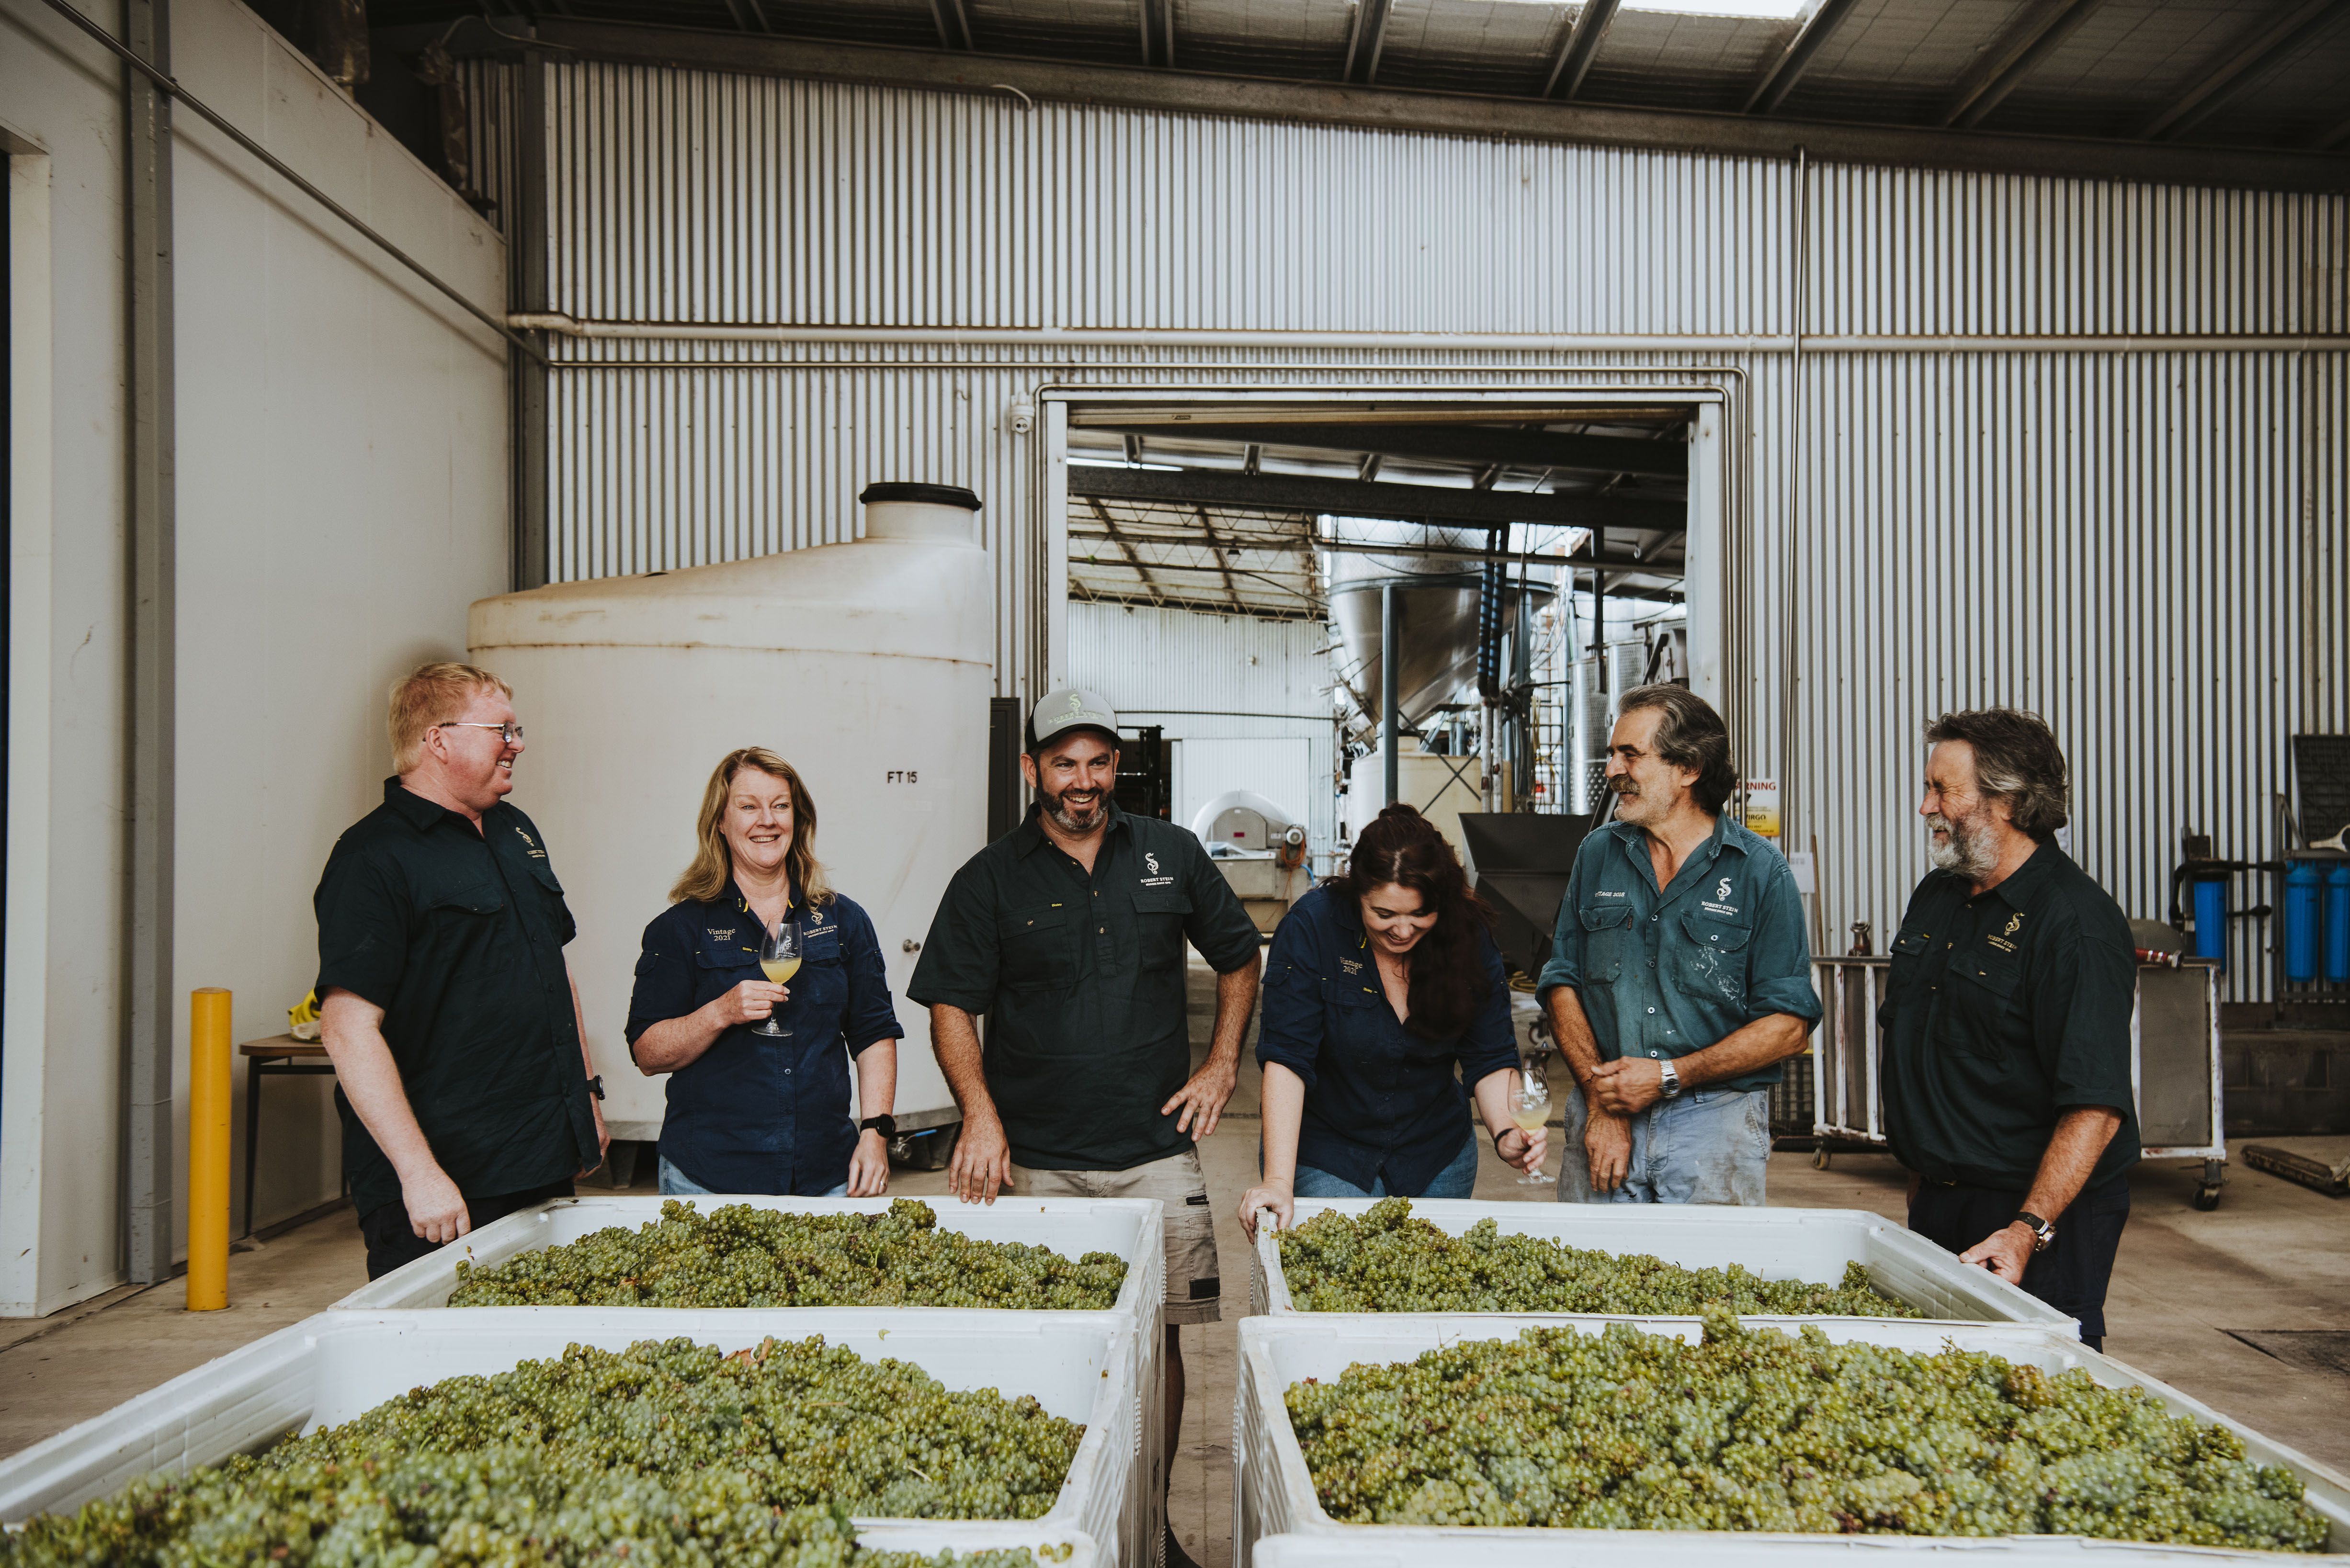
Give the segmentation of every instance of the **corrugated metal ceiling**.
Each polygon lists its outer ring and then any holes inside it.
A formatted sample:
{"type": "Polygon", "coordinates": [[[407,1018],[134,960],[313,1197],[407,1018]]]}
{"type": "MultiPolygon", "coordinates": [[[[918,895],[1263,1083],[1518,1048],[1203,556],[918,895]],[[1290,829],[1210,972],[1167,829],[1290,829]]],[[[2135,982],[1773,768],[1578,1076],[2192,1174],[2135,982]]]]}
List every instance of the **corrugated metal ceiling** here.
{"type": "MultiPolygon", "coordinates": [[[[1743,113],[1766,82],[1776,86],[1769,113],[1804,120],[1924,127],[1947,123],[1960,92],[2053,28],[2060,40],[1996,93],[1981,130],[2316,150],[2350,145],[2340,87],[2350,78],[2350,0],[1863,0],[1847,6],[1815,0],[1794,19],[1757,18],[1652,10],[1627,0],[1606,25],[1574,99],[1585,104],[1743,113]],[[2183,127],[2156,125],[2167,109],[2219,87],[2218,103],[2183,127]]],[[[1552,0],[520,0],[525,17],[605,21],[1089,64],[1512,98],[1549,93],[1586,8],[1552,0]]],[[[379,26],[442,22],[479,12],[473,0],[374,0],[369,17],[379,26]]]]}

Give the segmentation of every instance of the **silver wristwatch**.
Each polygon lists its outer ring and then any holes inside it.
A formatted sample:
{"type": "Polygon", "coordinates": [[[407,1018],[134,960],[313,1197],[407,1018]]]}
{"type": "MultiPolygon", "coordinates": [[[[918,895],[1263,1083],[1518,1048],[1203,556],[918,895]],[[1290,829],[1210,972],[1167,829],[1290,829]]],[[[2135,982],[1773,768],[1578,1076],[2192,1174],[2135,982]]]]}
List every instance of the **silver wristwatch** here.
{"type": "Polygon", "coordinates": [[[1676,1067],[1671,1061],[1667,1060],[1660,1063],[1661,1079],[1661,1098],[1666,1101],[1673,1100],[1680,1094],[1682,1087],[1676,1067]]]}

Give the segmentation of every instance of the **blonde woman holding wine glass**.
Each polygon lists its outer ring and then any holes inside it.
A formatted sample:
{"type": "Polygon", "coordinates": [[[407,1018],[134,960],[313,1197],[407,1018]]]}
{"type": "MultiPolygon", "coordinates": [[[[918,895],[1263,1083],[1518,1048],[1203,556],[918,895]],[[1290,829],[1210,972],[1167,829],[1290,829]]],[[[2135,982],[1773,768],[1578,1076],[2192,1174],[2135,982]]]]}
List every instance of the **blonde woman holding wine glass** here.
{"type": "Polygon", "coordinates": [[[876,1197],[887,1191],[899,1026],[873,924],[861,908],[829,887],[816,855],[816,809],[803,780],[777,753],[754,746],[729,753],[712,773],[697,821],[697,856],[671,891],[671,907],[646,927],[626,1033],[633,1059],[645,1075],[670,1075],[658,1168],[662,1193],[876,1197]],[[863,1123],[850,1121],[848,1073],[853,1061],[863,1123]]]}
{"type": "Polygon", "coordinates": [[[1253,1237],[1261,1208],[1291,1223],[1296,1197],[1469,1198],[1474,1189],[1480,1123],[1505,1162],[1530,1174],[1541,1169],[1546,1131],[1517,1126],[1512,1096],[1522,1082],[1503,964],[1491,931],[1491,912],[1471,888],[1452,846],[1409,805],[1390,805],[1357,836],[1347,871],[1301,898],[1275,930],[1266,965],[1258,1057],[1263,1067],[1261,1179],[1242,1201],[1240,1220],[1253,1237]]]}

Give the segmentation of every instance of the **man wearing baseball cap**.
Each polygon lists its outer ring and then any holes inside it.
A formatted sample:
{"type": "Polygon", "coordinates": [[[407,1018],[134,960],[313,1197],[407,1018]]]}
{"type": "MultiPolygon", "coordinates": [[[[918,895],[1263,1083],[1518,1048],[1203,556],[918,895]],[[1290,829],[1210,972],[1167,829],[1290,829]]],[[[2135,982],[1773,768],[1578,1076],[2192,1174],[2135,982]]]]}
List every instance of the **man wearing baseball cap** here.
{"type": "MultiPolygon", "coordinates": [[[[908,993],[931,1010],[933,1049],[964,1116],[949,1168],[950,1188],[962,1200],[992,1203],[1001,1189],[1022,1195],[1159,1199],[1166,1213],[1166,1453],[1176,1445],[1185,1394],[1177,1328],[1219,1317],[1220,1284],[1211,1209],[1195,1143],[1212,1132],[1234,1085],[1242,1040],[1257,995],[1259,934],[1195,836],[1165,821],[1125,814],[1114,802],[1118,741],[1116,712],[1097,693],[1075,687],[1053,691],[1032,711],[1021,767],[1039,798],[1022,825],[975,855],[954,877],[933,919],[908,993]],[[1184,978],[1187,939],[1220,975],[1212,1044],[1205,1065],[1191,1073],[1184,978]],[[983,1052],[974,1018],[992,1017],[983,1052]]],[[[1168,1534],[1170,1568],[1190,1561],[1168,1534]]]]}

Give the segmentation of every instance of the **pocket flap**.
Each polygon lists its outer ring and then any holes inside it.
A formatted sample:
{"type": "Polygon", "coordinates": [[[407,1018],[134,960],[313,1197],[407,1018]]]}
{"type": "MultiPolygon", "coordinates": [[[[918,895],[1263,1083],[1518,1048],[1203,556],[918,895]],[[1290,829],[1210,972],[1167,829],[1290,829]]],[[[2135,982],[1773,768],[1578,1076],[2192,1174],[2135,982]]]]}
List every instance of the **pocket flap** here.
{"type": "Polygon", "coordinates": [[[1132,895],[1134,908],[1138,912],[1189,914],[1193,909],[1192,902],[1187,894],[1170,891],[1138,891],[1132,895]]]}
{"type": "Polygon", "coordinates": [[[697,942],[694,951],[695,961],[700,967],[707,969],[729,969],[756,966],[760,961],[755,942],[739,947],[722,940],[697,942]]]}
{"type": "Polygon", "coordinates": [[[1016,911],[998,918],[998,937],[1008,938],[1065,926],[1072,917],[1066,904],[1055,903],[1016,911]]]}
{"type": "Polygon", "coordinates": [[[1751,940],[1752,929],[1733,926],[1698,913],[1683,913],[1681,923],[1684,932],[1692,942],[1709,950],[1733,951],[1742,949],[1751,940]]]}
{"type": "Polygon", "coordinates": [[[1378,991],[1356,981],[1325,978],[1322,982],[1323,995],[1333,1005],[1347,1008],[1369,1008],[1384,1003],[1384,996],[1378,991]]]}
{"type": "Polygon", "coordinates": [[[1951,963],[1950,971],[1953,977],[1968,981],[2002,998],[2012,995],[2020,984],[2020,968],[2014,961],[1995,955],[1973,952],[1961,954],[1951,963]]]}
{"type": "Polygon", "coordinates": [[[437,909],[454,909],[478,914],[494,914],[504,906],[504,890],[495,884],[486,883],[442,894],[432,898],[431,907],[437,909]]]}
{"type": "Polygon", "coordinates": [[[1583,908],[1578,911],[1585,929],[1593,931],[1628,927],[1632,922],[1634,911],[1629,903],[1593,908],[1583,908]]]}

